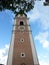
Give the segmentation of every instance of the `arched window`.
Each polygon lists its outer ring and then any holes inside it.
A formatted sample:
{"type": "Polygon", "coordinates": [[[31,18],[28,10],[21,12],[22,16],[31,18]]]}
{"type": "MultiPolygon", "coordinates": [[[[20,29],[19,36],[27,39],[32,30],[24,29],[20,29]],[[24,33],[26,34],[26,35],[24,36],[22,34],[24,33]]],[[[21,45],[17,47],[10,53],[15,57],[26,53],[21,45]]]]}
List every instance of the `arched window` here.
{"type": "Polygon", "coordinates": [[[24,22],[22,21],[20,21],[20,25],[24,25],[24,22]]]}

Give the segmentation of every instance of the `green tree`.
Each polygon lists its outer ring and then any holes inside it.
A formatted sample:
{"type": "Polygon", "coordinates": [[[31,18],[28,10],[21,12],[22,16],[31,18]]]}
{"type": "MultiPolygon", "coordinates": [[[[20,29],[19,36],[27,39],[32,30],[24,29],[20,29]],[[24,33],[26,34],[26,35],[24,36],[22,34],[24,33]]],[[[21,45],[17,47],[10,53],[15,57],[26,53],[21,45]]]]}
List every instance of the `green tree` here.
{"type": "Polygon", "coordinates": [[[49,0],[45,0],[44,4],[45,6],[49,6],[49,0]]]}
{"type": "Polygon", "coordinates": [[[34,0],[0,0],[0,11],[7,9],[12,10],[16,15],[20,13],[21,14],[26,14],[26,12],[28,12],[32,9],[34,8],[34,0]]]}

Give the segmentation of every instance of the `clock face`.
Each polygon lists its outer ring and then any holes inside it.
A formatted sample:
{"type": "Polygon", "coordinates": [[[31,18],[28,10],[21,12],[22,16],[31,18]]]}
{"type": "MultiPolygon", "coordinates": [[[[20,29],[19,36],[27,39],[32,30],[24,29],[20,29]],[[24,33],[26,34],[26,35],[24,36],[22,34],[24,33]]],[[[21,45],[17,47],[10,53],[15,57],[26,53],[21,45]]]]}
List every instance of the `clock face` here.
{"type": "Polygon", "coordinates": [[[21,31],[24,31],[25,29],[25,27],[24,26],[20,26],[17,28],[21,31]]]}

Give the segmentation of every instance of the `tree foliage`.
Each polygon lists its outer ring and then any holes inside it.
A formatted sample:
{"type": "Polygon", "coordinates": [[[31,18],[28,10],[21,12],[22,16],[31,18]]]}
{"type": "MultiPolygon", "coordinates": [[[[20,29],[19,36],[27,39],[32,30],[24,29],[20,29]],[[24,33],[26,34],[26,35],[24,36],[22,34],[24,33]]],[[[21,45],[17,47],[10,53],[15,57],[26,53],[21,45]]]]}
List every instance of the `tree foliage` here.
{"type": "Polygon", "coordinates": [[[16,14],[20,13],[21,14],[28,12],[32,9],[33,9],[34,5],[34,0],[0,0],[0,11],[5,10],[3,9],[7,9],[11,10],[16,14]]]}
{"type": "Polygon", "coordinates": [[[49,0],[45,0],[44,4],[45,6],[49,6],[49,0]]]}

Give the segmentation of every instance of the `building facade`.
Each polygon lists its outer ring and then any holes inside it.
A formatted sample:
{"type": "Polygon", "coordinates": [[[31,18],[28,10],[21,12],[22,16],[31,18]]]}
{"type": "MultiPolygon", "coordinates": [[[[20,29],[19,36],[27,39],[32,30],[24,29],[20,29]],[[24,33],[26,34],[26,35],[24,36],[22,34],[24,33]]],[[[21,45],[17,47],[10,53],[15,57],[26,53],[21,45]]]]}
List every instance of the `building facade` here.
{"type": "Polygon", "coordinates": [[[19,13],[19,16],[18,14],[16,18],[15,16],[15,20],[14,23],[12,36],[10,45],[8,57],[7,61],[7,65],[39,65],[39,64],[36,51],[34,43],[32,36],[32,32],[30,28],[29,21],[29,19],[27,18],[28,17],[23,14],[22,17],[19,13]]]}

